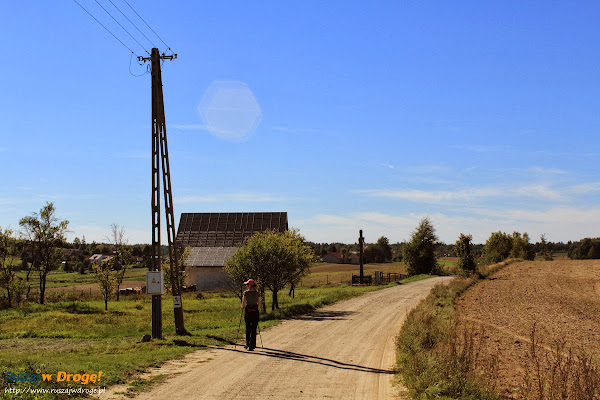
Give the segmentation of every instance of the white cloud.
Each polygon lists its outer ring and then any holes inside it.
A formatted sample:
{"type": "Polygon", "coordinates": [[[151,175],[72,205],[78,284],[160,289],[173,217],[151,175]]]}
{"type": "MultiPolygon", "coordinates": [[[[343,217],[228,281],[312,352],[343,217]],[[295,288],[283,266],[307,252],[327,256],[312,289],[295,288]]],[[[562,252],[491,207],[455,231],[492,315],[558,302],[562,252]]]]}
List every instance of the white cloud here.
{"type": "Polygon", "coordinates": [[[355,193],[363,194],[370,197],[385,198],[434,203],[443,202],[478,201],[486,199],[505,199],[509,198],[536,199],[546,201],[565,202],[571,200],[569,189],[554,189],[545,184],[531,184],[533,185],[511,186],[476,187],[451,191],[428,191],[413,189],[383,189],[361,190],[352,191],[355,193]]]}

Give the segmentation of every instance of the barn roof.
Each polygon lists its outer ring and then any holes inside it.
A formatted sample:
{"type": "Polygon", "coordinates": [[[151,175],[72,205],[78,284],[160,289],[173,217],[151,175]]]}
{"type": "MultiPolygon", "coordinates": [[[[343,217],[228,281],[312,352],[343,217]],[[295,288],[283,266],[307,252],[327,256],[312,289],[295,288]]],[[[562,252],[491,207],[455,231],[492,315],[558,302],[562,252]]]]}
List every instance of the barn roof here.
{"type": "Polygon", "coordinates": [[[287,212],[267,212],[263,213],[182,213],[177,234],[176,241],[184,246],[197,247],[240,247],[243,243],[244,239],[252,235],[256,232],[261,232],[272,230],[283,232],[288,229],[287,212]]]}
{"type": "Polygon", "coordinates": [[[227,260],[239,249],[236,247],[193,247],[189,256],[185,261],[185,266],[221,267],[225,265],[227,260]]]}

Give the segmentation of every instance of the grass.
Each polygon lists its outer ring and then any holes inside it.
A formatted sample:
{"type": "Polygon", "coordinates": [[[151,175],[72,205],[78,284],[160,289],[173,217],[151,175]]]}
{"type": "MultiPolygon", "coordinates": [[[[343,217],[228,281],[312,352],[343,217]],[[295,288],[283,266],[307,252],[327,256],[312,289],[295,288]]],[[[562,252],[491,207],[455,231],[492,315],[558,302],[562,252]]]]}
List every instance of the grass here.
{"type": "MultiPolygon", "coordinates": [[[[40,369],[41,373],[56,374],[60,371],[76,374],[90,374],[102,372],[102,378],[98,383],[101,387],[132,381],[136,384],[132,390],[137,391],[146,386],[144,382],[134,381],[136,374],[166,361],[207,346],[230,344],[236,340],[240,315],[239,298],[225,292],[204,292],[200,299],[196,293],[185,293],[183,297],[185,327],[190,332],[190,336],[175,336],[173,310],[169,297],[163,299],[163,339],[141,342],[141,337],[151,332],[151,297],[144,295],[122,297],[120,302],[109,301],[109,311],[104,311],[104,303],[100,298],[84,301],[67,301],[49,302],[44,305],[30,303],[18,309],[0,310],[0,377],[0,382],[4,387],[23,388],[32,384],[6,382],[6,372],[31,374],[40,369]]],[[[283,318],[310,311],[322,306],[378,289],[383,287],[338,285],[312,288],[306,287],[296,288],[295,299],[280,293],[280,309],[261,315],[261,328],[265,329],[276,324],[283,318]]],[[[36,387],[57,388],[81,384],[72,382],[42,382],[36,387]]],[[[405,282],[430,277],[426,275],[412,278],[405,282]]],[[[267,305],[272,300],[267,293],[267,305]]],[[[0,391],[0,398],[6,395],[0,391]]]]}
{"type": "MultiPolygon", "coordinates": [[[[46,282],[46,289],[57,288],[67,288],[73,286],[91,284],[95,284],[94,274],[90,272],[83,274],[76,272],[71,272],[69,273],[58,270],[59,271],[52,271],[48,274],[46,282]]],[[[134,268],[128,267],[126,270],[123,284],[120,286],[126,286],[126,281],[145,281],[147,269],[143,268],[134,268]]],[[[30,275],[30,279],[32,290],[37,290],[39,287],[39,276],[37,271],[33,271],[30,275]]],[[[22,279],[26,278],[26,271],[20,271],[15,274],[22,279]]]]}
{"type": "Polygon", "coordinates": [[[481,278],[485,278],[509,263],[487,267],[475,276],[457,278],[448,285],[438,285],[433,289],[425,300],[410,313],[397,338],[397,346],[398,354],[397,369],[410,397],[416,399],[457,399],[490,400],[500,399],[493,380],[494,372],[498,366],[496,358],[485,364],[481,362],[479,355],[483,345],[481,338],[486,335],[472,327],[461,327],[457,322],[457,313],[454,303],[456,298],[481,278]]]}

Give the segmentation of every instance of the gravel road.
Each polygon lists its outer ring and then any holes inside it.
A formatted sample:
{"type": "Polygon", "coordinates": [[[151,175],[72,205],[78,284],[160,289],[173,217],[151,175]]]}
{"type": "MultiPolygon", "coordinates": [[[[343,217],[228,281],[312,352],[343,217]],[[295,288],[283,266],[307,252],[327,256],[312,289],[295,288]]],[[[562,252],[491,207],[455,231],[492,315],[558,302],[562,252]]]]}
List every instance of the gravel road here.
{"type": "Polygon", "coordinates": [[[151,374],[173,374],[167,381],[135,397],[140,400],[217,399],[399,399],[398,388],[391,385],[394,375],[392,371],[395,361],[395,338],[408,312],[422,300],[435,285],[448,282],[452,277],[437,277],[373,292],[320,309],[310,314],[283,321],[280,325],[261,333],[263,346],[250,353],[240,346],[216,347],[195,352],[182,359],[169,362],[151,374]]]}

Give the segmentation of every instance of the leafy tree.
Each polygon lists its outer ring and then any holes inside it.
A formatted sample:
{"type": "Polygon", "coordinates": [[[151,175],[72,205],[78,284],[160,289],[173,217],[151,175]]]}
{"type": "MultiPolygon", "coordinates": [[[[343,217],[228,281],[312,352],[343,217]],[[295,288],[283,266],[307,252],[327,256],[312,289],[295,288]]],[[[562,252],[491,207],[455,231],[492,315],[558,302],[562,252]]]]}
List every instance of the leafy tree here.
{"type": "Polygon", "coordinates": [[[363,252],[363,259],[365,263],[381,263],[388,262],[392,260],[392,252],[391,247],[389,244],[389,240],[385,236],[381,236],[375,244],[371,244],[366,247],[363,252]]]}
{"type": "Polygon", "coordinates": [[[472,235],[465,235],[461,233],[457,241],[454,246],[454,251],[458,259],[458,266],[461,270],[469,272],[475,272],[476,268],[476,264],[472,250],[472,235]]]}
{"type": "Polygon", "coordinates": [[[61,255],[60,247],[65,240],[65,235],[70,221],[58,219],[55,214],[55,205],[51,202],[47,202],[45,206],[39,212],[23,218],[19,221],[20,226],[22,227],[27,238],[33,245],[34,261],[38,261],[37,268],[39,276],[40,300],[40,304],[44,304],[45,293],[47,276],[49,272],[58,268],[61,255]]]}
{"type": "Polygon", "coordinates": [[[412,232],[411,239],[403,248],[403,259],[407,266],[408,274],[411,275],[430,273],[434,272],[438,267],[435,251],[435,246],[438,239],[436,235],[435,230],[429,218],[427,216],[421,220],[419,226],[412,232]]]}
{"type": "MultiPolygon", "coordinates": [[[[257,281],[261,295],[264,300],[264,287],[270,289],[273,295],[272,310],[279,308],[278,299],[278,292],[288,284],[296,285],[307,272],[313,257],[313,251],[305,242],[303,237],[295,230],[281,232],[272,231],[260,232],[246,239],[243,245],[227,262],[225,270],[231,276],[235,283],[239,284],[251,277],[257,281]]],[[[263,301],[263,313],[267,310],[263,301]]]]}
{"type": "Polygon", "coordinates": [[[482,253],[481,260],[483,264],[487,265],[497,263],[509,257],[512,247],[513,240],[512,237],[503,232],[499,231],[491,234],[490,238],[487,240],[482,253]]]}
{"type": "Polygon", "coordinates": [[[389,239],[387,237],[383,236],[377,240],[377,246],[381,252],[382,262],[388,262],[392,260],[392,251],[389,243],[389,239]]]}
{"type": "Polygon", "coordinates": [[[9,229],[2,230],[0,226],[0,286],[6,290],[7,296],[8,307],[12,307],[13,289],[15,280],[18,279],[13,271],[11,267],[12,261],[14,260],[15,248],[15,243],[16,241],[13,235],[13,231],[9,229]]]}
{"type": "Polygon", "coordinates": [[[114,275],[113,268],[114,258],[113,258],[103,260],[100,264],[94,263],[93,267],[93,271],[95,275],[95,279],[97,283],[104,300],[105,304],[105,312],[107,309],[108,300],[111,298],[113,292],[114,286],[114,275]]]}
{"type": "Polygon", "coordinates": [[[514,258],[520,258],[526,260],[533,260],[535,257],[535,252],[532,245],[529,242],[529,237],[527,233],[523,233],[522,235],[518,232],[513,232],[512,239],[512,247],[510,252],[509,257],[514,258]]]}

